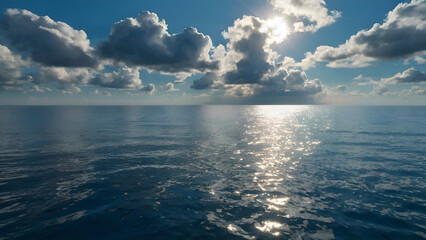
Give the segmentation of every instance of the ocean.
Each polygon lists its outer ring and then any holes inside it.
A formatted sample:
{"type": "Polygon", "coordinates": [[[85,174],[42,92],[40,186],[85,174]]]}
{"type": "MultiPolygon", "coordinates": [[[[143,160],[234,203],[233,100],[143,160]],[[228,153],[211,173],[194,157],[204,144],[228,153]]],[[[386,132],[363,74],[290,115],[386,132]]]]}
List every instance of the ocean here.
{"type": "Polygon", "coordinates": [[[426,107],[411,106],[0,106],[0,239],[376,239],[426,239],[426,107]]]}

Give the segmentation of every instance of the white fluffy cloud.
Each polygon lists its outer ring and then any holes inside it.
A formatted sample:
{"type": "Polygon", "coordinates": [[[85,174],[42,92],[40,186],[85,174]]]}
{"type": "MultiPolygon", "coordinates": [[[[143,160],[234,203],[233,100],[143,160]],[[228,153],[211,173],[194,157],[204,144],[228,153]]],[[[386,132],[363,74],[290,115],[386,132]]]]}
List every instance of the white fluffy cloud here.
{"type": "Polygon", "coordinates": [[[225,39],[229,40],[227,46],[229,50],[228,57],[232,61],[236,62],[234,69],[227,71],[225,75],[224,74],[225,83],[230,84],[249,84],[260,83],[263,77],[268,71],[272,71],[274,67],[273,62],[274,55],[268,44],[268,39],[270,35],[262,29],[265,22],[258,18],[250,16],[244,16],[243,18],[235,21],[233,26],[228,28],[228,31],[224,32],[223,35],[225,39]]]}
{"type": "Polygon", "coordinates": [[[40,63],[46,66],[65,67],[92,67],[96,65],[96,61],[91,54],[93,50],[90,46],[90,42],[87,38],[86,33],[82,30],[76,30],[65,23],[53,20],[47,16],[41,17],[26,10],[12,9],[8,9],[5,13],[0,21],[0,31],[10,45],[29,55],[33,61],[40,63]]]}
{"type": "Polygon", "coordinates": [[[142,80],[140,76],[139,68],[137,67],[132,68],[128,67],[121,67],[118,71],[114,71],[110,73],[106,73],[98,74],[97,76],[90,80],[89,84],[96,85],[102,87],[120,89],[128,89],[139,90],[146,93],[152,94],[155,90],[155,84],[142,85],[142,80]]]}
{"type": "Polygon", "coordinates": [[[177,91],[180,90],[175,88],[173,83],[170,82],[168,83],[162,88],[166,91],[177,91]]]}
{"type": "Polygon", "coordinates": [[[40,67],[38,71],[29,75],[30,78],[34,84],[45,84],[50,82],[54,82],[58,84],[58,88],[67,91],[76,92],[80,92],[80,89],[76,86],[81,85],[87,85],[92,78],[94,73],[91,69],[83,68],[74,68],[52,67],[40,67]]]}
{"type": "Polygon", "coordinates": [[[111,92],[103,90],[100,90],[96,89],[93,93],[96,95],[100,95],[109,96],[107,97],[112,96],[111,92]]]}
{"type": "Polygon", "coordinates": [[[426,83],[426,74],[417,70],[413,68],[409,68],[402,73],[398,73],[392,77],[388,78],[382,78],[381,81],[384,84],[394,84],[409,83],[413,84],[418,83],[426,83]]]}
{"type": "Polygon", "coordinates": [[[380,84],[378,85],[373,87],[373,89],[371,93],[369,94],[372,95],[377,95],[381,96],[384,95],[388,95],[390,92],[389,88],[385,85],[384,84],[380,84]]]}
{"type": "Polygon", "coordinates": [[[119,71],[114,71],[110,73],[106,73],[100,74],[96,77],[90,80],[90,83],[94,85],[110,88],[125,89],[139,89],[143,88],[142,81],[140,78],[139,68],[134,68],[124,67],[119,69],[119,71]]]}
{"type": "Polygon", "coordinates": [[[37,85],[35,85],[31,87],[30,90],[30,91],[35,92],[41,93],[46,92],[50,92],[53,90],[47,87],[41,87],[37,85]]]}
{"type": "Polygon", "coordinates": [[[411,87],[413,88],[406,90],[401,91],[402,95],[415,96],[426,96],[426,89],[425,87],[413,86],[411,87]]]}
{"type": "Polygon", "coordinates": [[[107,41],[101,42],[98,47],[98,51],[99,55],[105,58],[124,63],[130,66],[137,66],[168,73],[173,73],[203,71],[217,68],[217,63],[210,58],[209,52],[213,47],[210,37],[198,32],[196,28],[186,28],[181,33],[173,34],[168,33],[167,26],[164,20],[160,20],[157,15],[146,11],[139,14],[138,18],[128,18],[114,24],[107,41]]]}
{"type": "Polygon", "coordinates": [[[299,32],[303,32],[310,31],[314,32],[321,28],[329,25],[335,22],[337,18],[341,17],[341,13],[337,11],[331,11],[327,9],[325,0],[270,0],[271,3],[275,10],[290,18],[294,18],[293,23],[293,31],[299,32]]]}
{"type": "MultiPolygon", "coordinates": [[[[245,16],[235,21],[233,26],[229,27],[227,31],[223,32],[224,38],[228,40],[226,47],[226,53],[221,62],[220,67],[217,71],[209,72],[199,79],[194,81],[191,88],[198,89],[226,89],[226,95],[239,96],[251,96],[254,98],[261,97],[272,97],[276,98],[290,96],[294,99],[312,96],[322,91],[321,82],[317,79],[313,80],[309,80],[303,71],[292,69],[286,69],[286,65],[278,61],[280,55],[271,49],[272,45],[281,41],[274,29],[270,28],[270,22],[251,16],[245,16]]],[[[286,38],[282,34],[280,38],[286,38]]]]}
{"type": "Polygon", "coordinates": [[[6,47],[0,44],[0,90],[5,90],[12,89],[21,85],[27,81],[22,75],[21,68],[28,66],[28,62],[24,61],[20,56],[14,54],[6,47]]]}
{"type": "Polygon", "coordinates": [[[144,86],[140,89],[140,90],[145,93],[152,95],[155,92],[156,88],[155,90],[155,85],[153,84],[148,84],[144,86]]]}
{"type": "Polygon", "coordinates": [[[385,85],[379,85],[375,87],[374,87],[370,94],[371,95],[388,96],[392,96],[409,97],[422,96],[420,97],[426,96],[426,88],[424,87],[417,86],[413,86],[412,85],[410,89],[405,89],[401,91],[392,91],[385,85]]]}
{"type": "Polygon", "coordinates": [[[370,77],[364,77],[363,74],[361,74],[359,75],[352,80],[356,81],[356,85],[361,86],[372,85],[376,85],[380,84],[380,81],[376,81],[374,80],[370,77]]]}
{"type": "Polygon", "coordinates": [[[426,0],[413,0],[409,3],[399,3],[388,15],[383,24],[376,23],[370,30],[363,30],[354,35],[343,44],[337,47],[325,46],[319,46],[314,53],[310,52],[306,53],[306,57],[302,62],[302,66],[306,68],[313,66],[318,62],[327,62],[329,67],[364,67],[370,65],[370,61],[385,60],[406,59],[414,57],[418,58],[426,52],[426,0]]]}

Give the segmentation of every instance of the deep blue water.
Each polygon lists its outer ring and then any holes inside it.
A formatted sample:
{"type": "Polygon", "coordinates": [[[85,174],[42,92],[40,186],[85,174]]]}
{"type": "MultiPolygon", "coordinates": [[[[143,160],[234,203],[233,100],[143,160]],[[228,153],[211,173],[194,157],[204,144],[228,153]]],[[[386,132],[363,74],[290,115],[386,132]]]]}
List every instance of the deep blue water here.
{"type": "Polygon", "coordinates": [[[53,107],[0,107],[0,239],[302,239],[426,239],[426,107],[347,107],[317,106],[143,106],[89,107],[57,106],[53,107]]]}

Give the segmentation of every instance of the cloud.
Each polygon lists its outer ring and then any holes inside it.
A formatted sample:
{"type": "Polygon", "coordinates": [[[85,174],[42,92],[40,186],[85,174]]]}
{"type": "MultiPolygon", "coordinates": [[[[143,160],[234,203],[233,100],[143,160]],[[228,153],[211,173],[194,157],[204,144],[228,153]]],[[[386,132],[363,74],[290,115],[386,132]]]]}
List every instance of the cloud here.
{"type": "Polygon", "coordinates": [[[99,86],[103,87],[121,89],[143,89],[142,81],[140,77],[139,68],[122,67],[118,71],[114,71],[110,73],[103,73],[90,80],[90,84],[99,86]]]}
{"type": "Polygon", "coordinates": [[[108,96],[112,96],[113,95],[109,92],[104,90],[99,91],[97,88],[93,93],[96,95],[104,95],[110,97],[108,96]]]}
{"type": "Polygon", "coordinates": [[[254,88],[257,86],[253,87],[252,85],[248,84],[241,84],[243,85],[239,85],[233,86],[227,89],[225,95],[230,96],[236,96],[240,97],[245,96],[249,96],[254,95],[254,88]]]}
{"type": "Polygon", "coordinates": [[[37,72],[31,73],[29,75],[29,79],[35,84],[43,84],[51,82],[59,83],[58,88],[61,89],[73,89],[73,92],[78,92],[80,91],[75,91],[76,89],[75,85],[87,85],[92,78],[94,73],[92,70],[85,68],[75,68],[53,67],[40,67],[37,72]]]}
{"type": "Polygon", "coordinates": [[[347,100],[354,97],[358,97],[362,95],[364,95],[363,94],[356,90],[350,91],[349,90],[345,85],[338,85],[334,87],[323,86],[323,90],[321,94],[321,102],[324,103],[333,103],[333,104],[337,103],[341,104],[345,102],[347,100]]]}
{"type": "MultiPolygon", "coordinates": [[[[228,42],[226,46],[220,45],[214,48],[209,36],[201,34],[194,28],[188,28],[177,34],[169,34],[165,20],[160,20],[156,14],[144,11],[136,18],[128,18],[114,24],[107,40],[99,43],[96,51],[91,47],[85,32],[75,30],[65,23],[54,21],[48,17],[40,17],[26,10],[8,9],[0,22],[0,28],[8,43],[23,54],[29,56],[35,69],[28,74],[27,79],[38,86],[31,89],[41,92],[44,88],[40,85],[54,82],[63,94],[81,93],[80,86],[92,85],[107,88],[138,90],[152,95],[155,91],[155,84],[143,85],[139,71],[142,67],[150,71],[158,71],[164,74],[171,74],[184,78],[196,72],[206,73],[203,77],[194,81],[190,88],[199,89],[222,89],[230,96],[284,96],[301,97],[313,95],[321,91],[321,83],[317,79],[309,80],[304,72],[288,68],[294,64],[294,59],[286,57],[279,61],[280,55],[272,49],[272,45],[282,42],[289,34],[280,27],[285,21],[280,17],[264,20],[251,16],[245,16],[235,21],[233,25],[223,32],[223,36],[228,42]],[[93,55],[105,60],[105,64],[115,63],[119,70],[106,72],[97,65],[93,55]]],[[[162,88],[167,91],[175,91],[173,83],[169,83],[162,88]]],[[[21,77],[21,73],[12,71],[17,77],[21,77]]],[[[19,68],[7,67],[8,71],[19,68]]],[[[2,57],[9,56],[5,53],[2,57]]]]}
{"type": "Polygon", "coordinates": [[[361,74],[359,75],[352,80],[363,80],[364,79],[363,74],[361,74]]]}
{"type": "Polygon", "coordinates": [[[258,18],[249,16],[245,16],[241,19],[239,19],[234,22],[234,26],[228,28],[228,31],[223,33],[224,38],[230,40],[227,46],[230,51],[228,57],[236,59],[235,69],[229,71],[224,75],[225,83],[230,84],[248,84],[259,83],[267,72],[273,69],[272,56],[273,58],[272,51],[268,47],[267,41],[269,36],[267,32],[262,31],[262,25],[265,25],[264,21],[258,18]]]}
{"type": "Polygon", "coordinates": [[[293,62],[290,58],[284,58],[283,62],[278,61],[280,55],[272,50],[272,45],[281,41],[285,38],[285,35],[276,34],[271,27],[269,20],[264,20],[251,16],[245,16],[235,21],[233,26],[229,27],[227,31],[223,32],[223,36],[228,42],[226,46],[226,52],[220,63],[218,70],[206,73],[203,77],[194,81],[190,88],[199,89],[222,89],[226,90],[226,96],[233,96],[250,98],[249,102],[254,103],[259,101],[264,102],[261,98],[269,99],[266,103],[280,102],[284,99],[291,99],[292,102],[314,95],[322,91],[321,83],[318,79],[310,80],[307,77],[305,72],[294,69],[288,69],[288,63],[293,62]]]}
{"type": "Polygon", "coordinates": [[[53,91],[49,88],[45,87],[40,87],[37,85],[33,86],[29,89],[31,90],[29,91],[42,93],[46,92],[50,92],[53,91]]]}
{"type": "Polygon", "coordinates": [[[412,86],[412,88],[407,90],[404,90],[400,93],[403,95],[410,96],[414,95],[415,96],[426,96],[426,88],[417,86],[412,86]]]}
{"type": "Polygon", "coordinates": [[[412,86],[411,89],[405,89],[399,92],[397,91],[391,91],[384,85],[378,85],[380,86],[376,86],[370,94],[370,95],[389,96],[409,97],[416,96],[426,96],[426,88],[424,87],[416,86],[412,86]]]}
{"type": "Polygon", "coordinates": [[[426,48],[426,0],[414,0],[409,3],[401,3],[396,6],[395,9],[389,12],[383,24],[376,23],[370,30],[363,30],[352,36],[343,44],[337,47],[325,46],[319,46],[314,53],[309,52],[305,54],[306,58],[301,63],[302,67],[306,68],[314,66],[318,62],[328,62],[327,66],[332,68],[345,67],[362,67],[369,66],[372,61],[385,60],[407,59],[413,57],[417,57],[425,54],[426,48]]]}
{"type": "Polygon", "coordinates": [[[347,90],[346,86],[342,85],[339,85],[333,88],[333,90],[337,92],[342,93],[346,92],[347,90]]]}
{"type": "Polygon", "coordinates": [[[373,85],[377,85],[381,83],[378,81],[373,80],[371,77],[364,77],[363,74],[361,74],[359,75],[352,80],[357,81],[356,85],[360,86],[373,85]]]}
{"type": "MultiPolygon", "coordinates": [[[[414,60],[419,64],[425,64],[426,62],[426,58],[424,58],[420,56],[416,56],[415,58],[414,56],[414,60]]],[[[426,55],[426,54],[422,54],[422,55],[426,55]]]]}
{"type": "Polygon", "coordinates": [[[111,30],[108,40],[101,42],[98,46],[98,51],[99,55],[105,58],[124,63],[130,66],[138,66],[153,70],[169,73],[204,71],[217,68],[217,62],[211,60],[209,52],[213,47],[210,37],[200,33],[194,28],[186,28],[181,33],[175,34],[168,33],[166,24],[164,20],[160,20],[156,14],[145,11],[139,14],[138,18],[127,18],[119,22],[115,23],[111,30]]]}
{"type": "Polygon", "coordinates": [[[314,103],[313,97],[323,91],[322,83],[317,79],[309,80],[305,72],[293,69],[287,70],[280,69],[274,76],[270,76],[264,81],[258,84],[246,84],[226,85],[226,96],[245,97],[246,99],[241,103],[256,104],[267,104],[290,103],[294,104],[303,103],[314,103]]]}
{"type": "Polygon", "coordinates": [[[11,9],[7,9],[0,22],[0,31],[10,45],[24,53],[29,54],[31,59],[46,66],[63,67],[93,67],[97,64],[91,53],[93,50],[90,46],[90,42],[87,38],[86,33],[82,30],[76,30],[65,23],[53,20],[47,16],[42,17],[38,16],[27,10],[11,9]]]}
{"type": "Polygon", "coordinates": [[[74,85],[67,85],[69,86],[64,86],[60,92],[65,95],[73,95],[75,93],[80,93],[81,91],[82,90],[78,87],[74,85]]]}
{"type": "Polygon", "coordinates": [[[174,85],[172,85],[174,84],[170,82],[168,83],[162,88],[166,91],[179,91],[179,89],[175,89],[174,85]]]}
{"type": "Polygon", "coordinates": [[[19,86],[27,82],[25,78],[22,75],[21,69],[28,66],[28,62],[23,60],[20,56],[14,54],[6,47],[0,44],[0,90],[5,90],[14,89],[19,86]]]}
{"type": "Polygon", "coordinates": [[[423,92],[424,88],[416,86],[412,86],[412,89],[408,90],[404,90],[401,92],[391,92],[387,86],[397,84],[419,84],[426,83],[426,74],[417,70],[413,68],[410,68],[401,73],[398,73],[393,76],[389,78],[382,78],[380,82],[376,81],[370,81],[376,85],[373,89],[370,95],[394,95],[398,96],[419,95],[424,95],[423,92]]]}
{"type": "Polygon", "coordinates": [[[228,42],[225,50],[222,46],[220,66],[217,70],[206,73],[202,78],[195,80],[191,87],[195,89],[223,88],[225,84],[256,84],[260,83],[266,74],[275,68],[275,61],[278,54],[271,49],[270,45],[274,43],[271,39],[273,34],[267,25],[265,20],[251,16],[245,16],[235,21],[233,26],[229,27],[228,30],[221,33],[228,42]]]}
{"type": "Polygon", "coordinates": [[[205,89],[212,89],[216,80],[219,78],[218,75],[212,72],[209,72],[199,79],[194,80],[193,84],[190,87],[194,89],[200,90],[205,89]]]}
{"type": "Polygon", "coordinates": [[[398,73],[392,77],[388,78],[382,78],[381,81],[384,84],[392,84],[411,83],[426,83],[426,74],[417,70],[413,68],[409,68],[402,73],[398,73]]]}
{"type": "Polygon", "coordinates": [[[370,94],[371,95],[377,95],[381,96],[384,95],[388,95],[390,92],[389,88],[382,84],[375,86],[370,94]]]}
{"type": "Polygon", "coordinates": [[[153,84],[147,84],[147,85],[142,87],[140,90],[145,93],[152,95],[155,91],[155,85],[153,84]]]}
{"type": "Polygon", "coordinates": [[[118,89],[130,89],[137,90],[141,91],[145,93],[152,94],[155,92],[155,85],[151,84],[143,85],[142,80],[140,76],[139,68],[137,67],[132,68],[128,67],[121,67],[118,71],[114,71],[110,73],[105,73],[99,74],[95,77],[90,80],[89,83],[90,84],[102,87],[118,89]]]}
{"type": "Polygon", "coordinates": [[[149,93],[153,93],[155,90],[155,86],[151,85],[144,86],[140,77],[139,68],[120,67],[118,71],[98,73],[97,71],[89,68],[74,68],[52,67],[40,67],[37,72],[29,74],[29,79],[35,84],[45,84],[51,82],[57,83],[58,89],[63,90],[68,94],[75,92],[81,92],[75,90],[80,86],[93,85],[106,88],[140,90],[149,93]]]}
{"type": "Polygon", "coordinates": [[[317,79],[309,80],[305,72],[298,70],[293,69],[287,70],[282,69],[274,75],[268,77],[266,81],[262,82],[254,91],[254,95],[263,96],[290,96],[304,98],[311,95],[315,95],[322,91],[322,86],[321,82],[317,79]]]}
{"type": "Polygon", "coordinates": [[[293,31],[299,32],[303,32],[310,31],[315,32],[319,29],[323,27],[327,26],[335,22],[337,18],[341,17],[341,13],[337,11],[329,11],[326,6],[325,0],[270,0],[271,3],[275,10],[281,13],[286,16],[294,18],[293,23],[293,31]]]}

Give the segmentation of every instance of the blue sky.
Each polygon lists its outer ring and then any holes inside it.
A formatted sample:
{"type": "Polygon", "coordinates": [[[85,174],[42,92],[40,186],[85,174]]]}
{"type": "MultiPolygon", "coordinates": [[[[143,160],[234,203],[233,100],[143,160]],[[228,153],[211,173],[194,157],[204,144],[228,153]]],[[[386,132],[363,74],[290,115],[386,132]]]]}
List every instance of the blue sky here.
{"type": "Polygon", "coordinates": [[[0,104],[241,104],[324,104],[424,104],[426,97],[425,53],[426,49],[426,1],[361,0],[354,1],[326,0],[300,0],[301,4],[290,5],[300,1],[280,0],[226,0],[208,1],[204,0],[114,1],[42,1],[4,0],[0,3],[0,44],[3,57],[0,69],[0,104]],[[126,24],[115,24],[127,18],[133,18],[126,24]],[[111,37],[111,29],[115,27],[120,30],[111,37]],[[155,31],[147,31],[154,26],[161,34],[157,36],[155,31]],[[181,32],[190,26],[197,31],[181,32]],[[51,17],[53,23],[43,20],[43,16],[51,17]],[[389,12],[393,12],[391,20],[386,18],[389,12]],[[377,29],[372,29],[375,24],[379,25],[377,29]],[[168,28],[164,34],[165,23],[168,28]],[[66,24],[65,29],[60,22],[66,24]]]}

